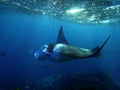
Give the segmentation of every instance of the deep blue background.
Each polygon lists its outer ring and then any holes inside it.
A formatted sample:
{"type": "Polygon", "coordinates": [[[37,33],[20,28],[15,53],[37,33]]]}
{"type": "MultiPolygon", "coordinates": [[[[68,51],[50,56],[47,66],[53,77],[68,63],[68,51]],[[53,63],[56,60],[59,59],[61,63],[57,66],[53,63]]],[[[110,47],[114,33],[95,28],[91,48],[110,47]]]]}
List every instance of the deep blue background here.
{"type": "Polygon", "coordinates": [[[18,84],[23,82],[27,80],[39,80],[47,76],[55,75],[66,74],[85,72],[104,72],[111,76],[114,82],[120,86],[120,61],[119,56],[120,58],[120,29],[119,25],[116,25],[119,23],[109,24],[96,24],[92,25],[82,24],[78,24],[66,21],[44,16],[34,15],[27,15],[19,13],[7,12],[1,12],[0,15],[0,52],[4,52],[7,54],[4,56],[0,56],[0,88],[6,87],[15,86],[17,87],[18,84]],[[67,39],[71,45],[81,47],[93,49],[96,46],[101,45],[107,37],[107,36],[111,34],[111,38],[110,39],[104,48],[103,48],[101,57],[97,58],[93,58],[81,60],[74,60],[69,62],[61,63],[55,63],[48,60],[41,62],[43,61],[36,61],[33,55],[34,51],[39,47],[45,44],[47,44],[55,42],[59,29],[61,25],[63,26],[63,30],[65,35],[67,39]]]}

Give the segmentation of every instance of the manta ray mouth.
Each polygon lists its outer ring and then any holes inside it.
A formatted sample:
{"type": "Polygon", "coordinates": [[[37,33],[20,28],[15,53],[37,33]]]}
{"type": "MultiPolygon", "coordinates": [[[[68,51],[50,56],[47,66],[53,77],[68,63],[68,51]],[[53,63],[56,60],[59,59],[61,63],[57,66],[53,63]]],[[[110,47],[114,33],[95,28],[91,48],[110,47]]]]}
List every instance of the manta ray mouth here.
{"type": "Polygon", "coordinates": [[[35,51],[34,56],[36,59],[39,59],[43,51],[44,53],[45,49],[49,46],[45,45],[43,47],[42,45],[39,49],[35,51]]]}

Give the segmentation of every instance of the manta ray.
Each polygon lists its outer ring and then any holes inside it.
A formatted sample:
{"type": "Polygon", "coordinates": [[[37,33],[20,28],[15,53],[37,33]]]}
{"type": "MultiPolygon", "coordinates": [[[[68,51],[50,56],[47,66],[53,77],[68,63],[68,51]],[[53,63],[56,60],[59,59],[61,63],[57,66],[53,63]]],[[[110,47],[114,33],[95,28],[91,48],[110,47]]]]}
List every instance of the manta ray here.
{"type": "Polygon", "coordinates": [[[53,43],[46,45],[41,46],[40,48],[35,51],[34,56],[36,59],[37,60],[43,61],[47,59],[48,59],[55,62],[65,62],[73,60],[80,59],[95,57],[99,57],[101,55],[101,51],[109,39],[110,38],[110,34],[101,46],[97,46],[94,48],[90,50],[90,49],[85,48],[75,47],[70,45],[65,37],[64,33],[63,32],[62,25],[59,30],[58,36],[57,39],[55,43],[53,43]]]}

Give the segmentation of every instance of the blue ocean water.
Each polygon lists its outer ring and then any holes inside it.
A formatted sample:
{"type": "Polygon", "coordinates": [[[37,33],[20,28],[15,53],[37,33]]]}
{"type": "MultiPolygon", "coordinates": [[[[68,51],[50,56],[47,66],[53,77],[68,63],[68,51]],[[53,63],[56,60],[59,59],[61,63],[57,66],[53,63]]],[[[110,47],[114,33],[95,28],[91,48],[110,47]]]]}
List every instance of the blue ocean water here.
{"type": "MultiPolygon", "coordinates": [[[[120,86],[120,72],[119,70],[120,66],[120,62],[119,58],[120,52],[119,48],[120,44],[120,39],[119,41],[120,35],[119,36],[120,30],[120,28],[118,23],[110,24],[79,24],[73,23],[55,18],[45,16],[33,15],[29,15],[20,13],[10,12],[1,12],[0,15],[0,52],[2,52],[5,54],[0,56],[0,90],[64,90],[59,87],[57,87],[56,83],[60,81],[58,80],[64,76],[67,76],[75,74],[77,77],[77,74],[83,73],[84,76],[87,72],[88,76],[94,73],[105,73],[112,81],[115,85],[120,86]],[[44,61],[39,61],[35,60],[33,53],[39,47],[45,44],[56,42],[56,38],[60,27],[61,25],[63,26],[63,30],[66,37],[70,44],[71,45],[75,46],[88,48],[92,49],[94,47],[102,44],[109,34],[110,35],[112,36],[103,49],[102,52],[101,56],[98,58],[90,58],[82,60],[73,60],[69,62],[59,63],[53,62],[48,60],[44,61]],[[55,88],[57,89],[52,89],[55,88]]],[[[80,89],[77,87],[74,89],[70,89],[73,90],[102,90],[100,89],[80,89]]],[[[111,90],[109,89],[101,89],[104,90],[111,90]]],[[[69,89],[64,89],[67,90],[71,90],[69,89]]]]}

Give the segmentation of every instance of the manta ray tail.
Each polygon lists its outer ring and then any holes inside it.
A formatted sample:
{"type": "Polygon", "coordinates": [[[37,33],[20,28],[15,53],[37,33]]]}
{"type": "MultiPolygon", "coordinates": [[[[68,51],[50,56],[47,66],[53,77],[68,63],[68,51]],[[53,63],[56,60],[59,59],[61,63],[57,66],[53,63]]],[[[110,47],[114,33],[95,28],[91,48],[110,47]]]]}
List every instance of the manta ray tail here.
{"type": "Polygon", "coordinates": [[[110,35],[109,35],[100,48],[99,46],[98,46],[92,49],[93,54],[91,56],[95,57],[100,56],[101,51],[102,49],[105,45],[109,39],[110,37],[110,35]]]}

